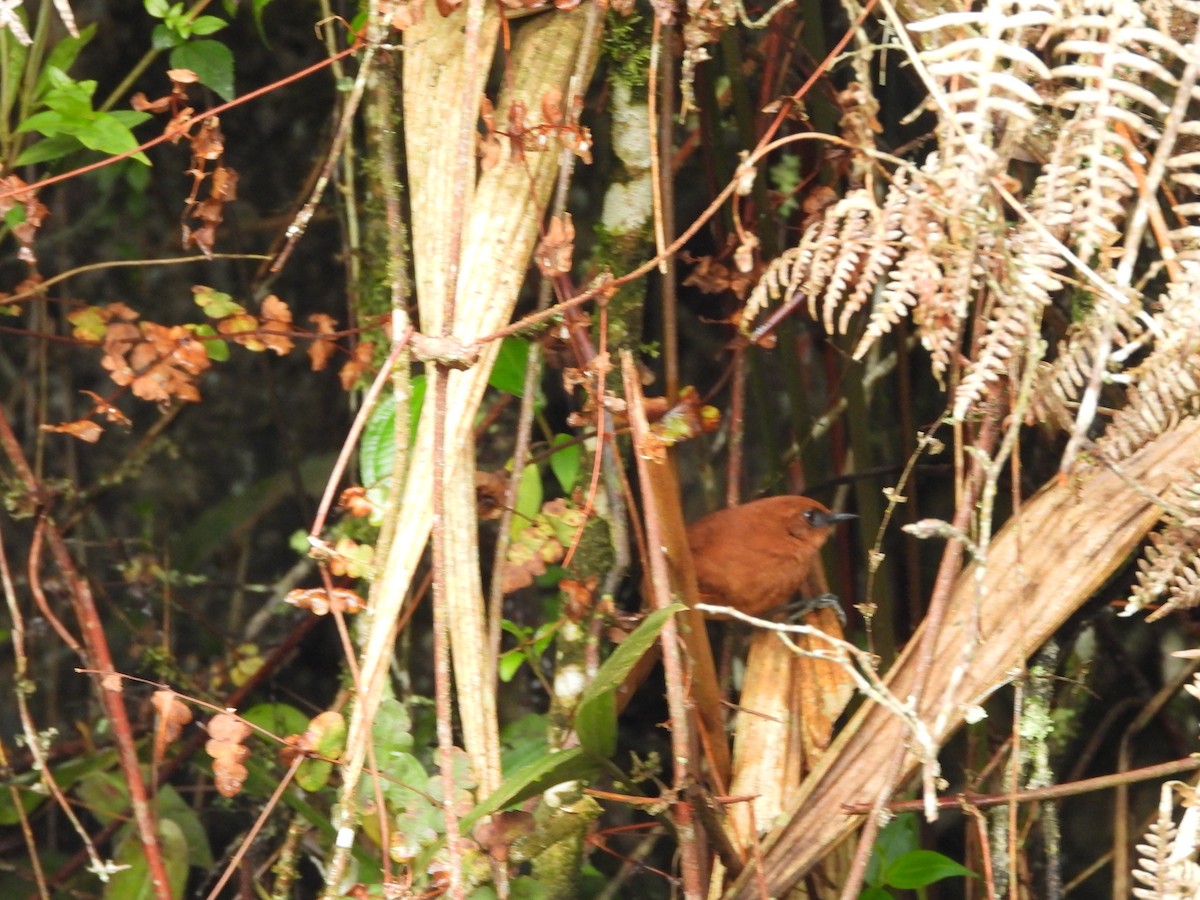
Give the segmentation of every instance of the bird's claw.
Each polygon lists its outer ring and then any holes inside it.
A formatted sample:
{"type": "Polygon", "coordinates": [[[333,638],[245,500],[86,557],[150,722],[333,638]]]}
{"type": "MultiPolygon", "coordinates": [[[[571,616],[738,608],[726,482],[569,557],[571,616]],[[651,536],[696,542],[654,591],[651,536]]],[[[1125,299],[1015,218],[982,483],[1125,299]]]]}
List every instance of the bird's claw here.
{"type": "Polygon", "coordinates": [[[832,609],[836,614],[843,629],[847,623],[846,615],[837,596],[827,592],[811,598],[803,598],[787,604],[779,608],[780,615],[788,622],[799,623],[801,619],[810,613],[822,609],[832,609]]]}

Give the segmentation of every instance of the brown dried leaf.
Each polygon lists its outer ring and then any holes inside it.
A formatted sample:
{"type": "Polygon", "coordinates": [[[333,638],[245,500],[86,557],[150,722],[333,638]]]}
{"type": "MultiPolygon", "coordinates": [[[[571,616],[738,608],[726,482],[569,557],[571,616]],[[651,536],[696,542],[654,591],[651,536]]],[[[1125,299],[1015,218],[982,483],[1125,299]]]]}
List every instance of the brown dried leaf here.
{"type": "Polygon", "coordinates": [[[562,217],[553,216],[546,232],[539,243],[535,253],[535,260],[542,275],[548,278],[569,273],[571,269],[573,256],[575,232],[571,215],[565,212],[562,217]]]}
{"type": "Polygon", "coordinates": [[[63,433],[88,443],[96,443],[103,434],[103,427],[89,419],[81,419],[56,425],[42,424],[39,429],[47,432],[56,433],[63,433]]]}
{"type": "Polygon", "coordinates": [[[287,304],[272,293],[263,299],[262,306],[263,321],[261,328],[261,338],[264,345],[278,355],[284,355],[292,350],[294,345],[289,335],[292,330],[292,313],[287,304]]]}
{"type": "Polygon", "coordinates": [[[339,378],[344,390],[350,391],[358,381],[369,368],[374,352],[374,343],[365,341],[359,343],[355,348],[351,359],[343,365],[339,373],[339,378]]]}
{"type": "Polygon", "coordinates": [[[317,336],[310,345],[308,351],[312,371],[320,371],[326,368],[329,360],[335,349],[336,345],[333,339],[325,336],[333,334],[337,323],[331,316],[323,313],[315,313],[308,316],[309,321],[315,325],[317,336]]]}

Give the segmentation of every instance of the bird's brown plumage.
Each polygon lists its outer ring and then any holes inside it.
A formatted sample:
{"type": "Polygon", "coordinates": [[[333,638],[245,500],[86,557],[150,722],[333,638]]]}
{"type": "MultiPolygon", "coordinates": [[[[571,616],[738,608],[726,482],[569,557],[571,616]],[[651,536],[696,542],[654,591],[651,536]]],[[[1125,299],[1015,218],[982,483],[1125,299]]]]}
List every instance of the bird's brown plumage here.
{"type": "Polygon", "coordinates": [[[762,499],[711,513],[689,526],[688,537],[699,588],[701,592],[751,615],[758,615],[789,602],[802,587],[834,525],[853,516],[832,513],[817,501],[802,496],[786,495],[762,499]]]}

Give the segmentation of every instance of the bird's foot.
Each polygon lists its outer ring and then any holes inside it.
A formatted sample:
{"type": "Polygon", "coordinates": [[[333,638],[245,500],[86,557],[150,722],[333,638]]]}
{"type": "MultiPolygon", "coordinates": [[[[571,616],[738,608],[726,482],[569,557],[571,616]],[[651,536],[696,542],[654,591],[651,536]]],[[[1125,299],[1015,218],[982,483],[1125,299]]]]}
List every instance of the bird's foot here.
{"type": "Polygon", "coordinates": [[[800,599],[777,608],[778,615],[786,621],[798,624],[809,613],[822,609],[833,609],[844,629],[847,623],[846,615],[837,596],[831,593],[824,593],[815,597],[800,599]]]}

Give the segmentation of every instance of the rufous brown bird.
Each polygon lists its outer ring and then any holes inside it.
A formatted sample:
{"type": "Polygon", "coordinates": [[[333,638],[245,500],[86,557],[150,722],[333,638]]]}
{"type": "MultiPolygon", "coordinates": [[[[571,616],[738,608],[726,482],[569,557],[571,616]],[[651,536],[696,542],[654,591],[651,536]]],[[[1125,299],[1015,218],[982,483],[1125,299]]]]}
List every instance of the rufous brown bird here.
{"type": "Polygon", "coordinates": [[[834,526],[857,517],[851,514],[833,513],[817,501],[804,496],[784,495],[766,498],[711,513],[689,526],[687,532],[699,589],[703,594],[712,595],[716,602],[731,606],[747,614],[757,616],[788,603],[803,586],[834,526]]]}

